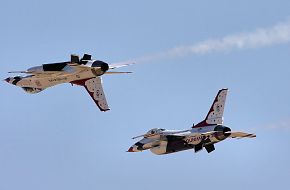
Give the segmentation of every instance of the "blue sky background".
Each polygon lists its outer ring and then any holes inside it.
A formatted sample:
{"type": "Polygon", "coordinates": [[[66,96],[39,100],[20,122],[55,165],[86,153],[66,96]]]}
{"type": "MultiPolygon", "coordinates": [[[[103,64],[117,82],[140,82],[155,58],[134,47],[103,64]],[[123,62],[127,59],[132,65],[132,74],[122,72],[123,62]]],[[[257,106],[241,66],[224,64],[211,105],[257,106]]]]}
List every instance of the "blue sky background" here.
{"type": "MultiPolygon", "coordinates": [[[[0,83],[1,92],[0,121],[0,189],[7,190],[25,189],[30,190],[129,189],[196,189],[200,188],[211,189],[285,189],[289,188],[290,166],[290,106],[290,65],[290,47],[288,42],[265,47],[238,49],[164,59],[158,59],[119,70],[135,72],[130,75],[103,76],[105,92],[112,111],[104,113],[99,111],[84,89],[67,84],[63,84],[34,95],[24,93],[21,89],[4,83],[0,83]],[[190,151],[160,156],[154,155],[150,152],[134,153],[125,152],[135,141],[130,137],[141,134],[152,128],[159,127],[171,129],[186,129],[204,118],[217,91],[225,87],[230,88],[225,111],[225,124],[235,130],[257,133],[257,139],[227,140],[216,145],[216,151],[210,154],[204,151],[197,154],[190,151]]],[[[150,1],[143,2],[127,1],[40,1],[35,0],[17,1],[2,1],[0,9],[0,21],[1,25],[0,46],[1,53],[0,77],[4,79],[9,76],[8,71],[21,70],[44,63],[68,60],[71,53],[91,53],[95,58],[108,62],[117,62],[162,52],[177,46],[195,44],[210,39],[219,39],[229,35],[255,31],[258,27],[267,28],[281,22],[289,21],[290,1],[226,1],[150,1]]]]}

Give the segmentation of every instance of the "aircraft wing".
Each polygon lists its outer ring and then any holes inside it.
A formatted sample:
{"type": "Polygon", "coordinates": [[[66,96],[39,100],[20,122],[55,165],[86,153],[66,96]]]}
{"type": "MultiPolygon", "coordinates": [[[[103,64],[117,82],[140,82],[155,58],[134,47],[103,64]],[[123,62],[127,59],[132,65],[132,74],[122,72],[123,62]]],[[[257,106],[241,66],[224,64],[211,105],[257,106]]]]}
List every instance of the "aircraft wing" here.
{"type": "Polygon", "coordinates": [[[34,71],[11,71],[7,73],[18,73],[25,74],[40,75],[50,75],[58,73],[62,73],[59,71],[48,71],[44,72],[34,71]]]}
{"type": "Polygon", "coordinates": [[[230,131],[225,133],[230,133],[230,137],[235,138],[239,138],[237,139],[242,138],[246,138],[244,137],[253,138],[257,136],[255,134],[251,134],[242,132],[232,132],[230,131]]]}
{"type": "Polygon", "coordinates": [[[218,131],[208,131],[210,132],[198,133],[192,133],[188,135],[184,135],[187,137],[200,136],[205,136],[206,137],[212,135],[216,133],[221,133],[218,131]]]}
{"type": "Polygon", "coordinates": [[[7,73],[24,73],[31,74],[33,72],[27,71],[11,71],[7,73]]]}
{"type": "Polygon", "coordinates": [[[146,138],[150,138],[158,136],[160,136],[160,138],[173,137],[171,138],[177,137],[178,139],[182,139],[186,137],[186,134],[183,133],[190,131],[189,130],[185,130],[183,131],[170,132],[162,133],[156,133],[152,134],[150,132],[148,135],[148,133],[133,137],[132,139],[135,139],[143,137],[146,138]]]}
{"type": "Polygon", "coordinates": [[[96,77],[96,78],[87,79],[75,81],[70,82],[73,84],[84,86],[89,94],[92,98],[101,111],[105,111],[103,112],[110,110],[110,109],[108,106],[104,92],[102,86],[102,81],[100,77],[96,77]]]}
{"type": "MultiPolygon", "coordinates": [[[[71,67],[71,65],[66,65],[65,67],[58,71],[59,70],[46,70],[44,71],[40,69],[41,70],[35,70],[19,71],[11,71],[7,73],[16,73],[27,74],[34,75],[40,77],[53,76],[51,75],[55,76],[62,75],[71,74],[78,71],[78,70],[74,69],[76,68],[71,67]]],[[[84,70],[84,68],[80,68],[79,71],[80,69],[84,70]]]]}
{"type": "Polygon", "coordinates": [[[7,73],[19,73],[24,74],[31,75],[38,78],[44,77],[55,76],[63,75],[67,74],[66,72],[58,71],[51,71],[41,72],[25,71],[12,71],[7,73]]]}

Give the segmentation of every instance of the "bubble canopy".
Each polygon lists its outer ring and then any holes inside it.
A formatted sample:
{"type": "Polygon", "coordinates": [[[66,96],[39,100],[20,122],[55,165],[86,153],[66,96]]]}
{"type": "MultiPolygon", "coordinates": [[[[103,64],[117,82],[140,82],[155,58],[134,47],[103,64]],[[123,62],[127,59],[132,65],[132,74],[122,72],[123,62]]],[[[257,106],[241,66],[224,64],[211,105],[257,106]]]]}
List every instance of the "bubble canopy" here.
{"type": "Polygon", "coordinates": [[[163,131],[165,131],[165,129],[161,128],[154,128],[150,130],[145,134],[158,134],[163,131]]]}

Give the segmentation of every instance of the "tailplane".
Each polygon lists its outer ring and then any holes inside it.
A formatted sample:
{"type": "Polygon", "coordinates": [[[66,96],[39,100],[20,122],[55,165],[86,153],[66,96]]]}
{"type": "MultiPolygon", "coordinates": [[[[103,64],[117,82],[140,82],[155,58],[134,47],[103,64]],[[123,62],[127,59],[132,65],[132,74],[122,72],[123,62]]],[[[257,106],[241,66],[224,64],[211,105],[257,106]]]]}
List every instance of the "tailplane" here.
{"type": "Polygon", "coordinates": [[[223,116],[225,103],[228,90],[229,89],[221,89],[217,94],[211,107],[205,119],[201,122],[194,126],[191,127],[193,128],[197,128],[206,126],[211,125],[222,124],[223,122],[223,116]]]}

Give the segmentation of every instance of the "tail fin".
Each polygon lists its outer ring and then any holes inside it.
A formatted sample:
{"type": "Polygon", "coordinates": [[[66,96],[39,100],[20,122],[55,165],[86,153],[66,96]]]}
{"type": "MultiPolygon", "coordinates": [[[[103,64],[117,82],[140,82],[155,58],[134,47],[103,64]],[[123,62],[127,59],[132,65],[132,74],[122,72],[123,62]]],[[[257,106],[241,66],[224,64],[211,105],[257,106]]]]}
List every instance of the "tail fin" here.
{"type": "Polygon", "coordinates": [[[226,98],[228,90],[229,89],[221,89],[216,96],[212,105],[206,117],[203,121],[192,127],[193,128],[197,128],[206,126],[211,125],[222,124],[223,122],[223,115],[226,98]]]}
{"type": "Polygon", "coordinates": [[[70,82],[73,84],[84,86],[89,94],[101,111],[107,111],[111,109],[108,106],[104,92],[102,86],[102,82],[101,77],[95,77],[97,78],[84,79],[70,82]]]}

